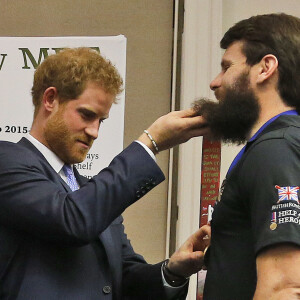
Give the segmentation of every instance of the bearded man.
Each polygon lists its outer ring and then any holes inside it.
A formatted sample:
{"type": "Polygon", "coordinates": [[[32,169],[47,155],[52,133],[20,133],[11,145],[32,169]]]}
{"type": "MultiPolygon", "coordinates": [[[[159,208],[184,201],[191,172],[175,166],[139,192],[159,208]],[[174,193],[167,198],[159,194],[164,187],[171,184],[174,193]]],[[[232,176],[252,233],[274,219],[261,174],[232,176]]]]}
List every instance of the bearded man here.
{"type": "Polygon", "coordinates": [[[167,261],[153,265],[147,264],[141,255],[135,253],[124,231],[122,212],[163,180],[164,176],[154,160],[154,154],[205,132],[203,117],[195,116],[192,110],[174,112],[162,117],[155,122],[134,142],[115,158],[110,165],[90,180],[80,176],[73,165],[84,160],[98,133],[101,124],[109,115],[110,109],[122,88],[122,79],[114,66],[96,51],[86,48],[64,50],[45,59],[35,72],[32,94],[35,110],[31,132],[18,143],[0,142],[0,299],[85,300],[108,299],[112,300],[139,299],[184,299],[187,291],[189,275],[198,271],[202,266],[205,241],[200,241],[209,232],[209,228],[201,229],[194,235],[167,261]]]}
{"type": "Polygon", "coordinates": [[[260,300],[299,299],[300,291],[300,210],[299,198],[300,176],[300,118],[298,114],[300,107],[300,19],[286,14],[270,14],[256,16],[240,21],[226,32],[220,44],[225,51],[221,64],[222,70],[210,85],[220,103],[203,100],[196,104],[195,109],[207,120],[213,138],[239,144],[247,140],[246,145],[237,156],[230,167],[221,189],[220,201],[215,206],[211,223],[211,243],[205,257],[205,264],[207,268],[207,276],[204,288],[204,300],[244,300],[251,299],[260,300]]]}

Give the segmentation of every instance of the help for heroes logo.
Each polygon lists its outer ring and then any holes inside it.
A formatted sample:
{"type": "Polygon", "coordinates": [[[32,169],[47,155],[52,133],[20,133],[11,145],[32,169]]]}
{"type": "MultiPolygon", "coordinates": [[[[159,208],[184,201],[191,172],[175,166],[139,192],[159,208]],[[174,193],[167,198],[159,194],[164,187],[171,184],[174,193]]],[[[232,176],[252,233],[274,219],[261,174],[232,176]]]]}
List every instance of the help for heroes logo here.
{"type": "Polygon", "coordinates": [[[299,203],[298,194],[299,186],[288,186],[282,187],[275,184],[275,187],[278,191],[278,198],[277,205],[272,206],[271,218],[271,222],[270,229],[275,230],[279,224],[292,223],[300,225],[300,207],[299,203]]]}

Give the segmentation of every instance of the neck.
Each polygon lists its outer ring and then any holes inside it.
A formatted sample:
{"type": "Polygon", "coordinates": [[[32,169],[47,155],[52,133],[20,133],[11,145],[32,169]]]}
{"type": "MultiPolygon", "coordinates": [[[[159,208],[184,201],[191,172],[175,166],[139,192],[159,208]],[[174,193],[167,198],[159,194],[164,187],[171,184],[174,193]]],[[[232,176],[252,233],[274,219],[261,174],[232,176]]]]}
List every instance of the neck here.
{"type": "Polygon", "coordinates": [[[30,132],[31,136],[32,136],[41,143],[45,145],[45,146],[49,148],[45,139],[44,136],[43,131],[44,133],[45,122],[41,121],[37,116],[33,121],[33,123],[30,132]]]}
{"type": "Polygon", "coordinates": [[[274,101],[272,106],[265,105],[261,105],[260,109],[261,108],[258,120],[252,128],[249,138],[250,138],[269,120],[277,115],[286,111],[295,110],[296,108],[285,104],[281,101],[282,102],[276,103],[275,104],[274,101]]]}

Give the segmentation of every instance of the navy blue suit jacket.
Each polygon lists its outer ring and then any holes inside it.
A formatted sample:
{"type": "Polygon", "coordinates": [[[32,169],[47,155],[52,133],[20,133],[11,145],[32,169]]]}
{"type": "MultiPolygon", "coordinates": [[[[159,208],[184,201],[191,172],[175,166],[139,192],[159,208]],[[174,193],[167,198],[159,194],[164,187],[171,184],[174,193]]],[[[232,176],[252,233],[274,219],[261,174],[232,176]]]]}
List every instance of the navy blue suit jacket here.
{"type": "Polygon", "coordinates": [[[82,188],[72,193],[66,184],[52,168],[43,156],[28,140],[23,138],[18,144],[7,142],[0,142],[0,299],[34,300],[83,299],[91,300],[96,299],[165,299],[164,290],[161,277],[161,263],[154,265],[147,264],[143,258],[134,252],[124,232],[121,214],[125,209],[163,180],[164,176],[154,161],[138,143],[133,143],[114,159],[110,165],[89,181],[75,173],[82,188]]]}

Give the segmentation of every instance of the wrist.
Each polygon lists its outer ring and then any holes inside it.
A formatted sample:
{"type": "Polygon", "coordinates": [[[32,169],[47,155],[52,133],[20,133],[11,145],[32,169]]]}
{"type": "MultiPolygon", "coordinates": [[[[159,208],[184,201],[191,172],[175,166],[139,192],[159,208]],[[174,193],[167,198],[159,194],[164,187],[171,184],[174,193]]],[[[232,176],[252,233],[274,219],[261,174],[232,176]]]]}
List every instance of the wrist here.
{"type": "Polygon", "coordinates": [[[144,130],[144,132],[147,136],[151,142],[152,145],[156,152],[157,153],[159,153],[159,150],[156,142],[153,138],[151,134],[150,134],[148,130],[144,130]]]}
{"type": "Polygon", "coordinates": [[[155,141],[147,130],[144,130],[144,132],[138,139],[138,141],[142,143],[148,147],[154,154],[158,154],[159,150],[157,145],[155,141]]]}
{"type": "Polygon", "coordinates": [[[162,268],[163,274],[165,279],[168,284],[174,287],[178,287],[185,284],[187,282],[188,278],[185,277],[174,273],[168,268],[168,264],[169,260],[167,260],[163,263],[162,268]]]}

